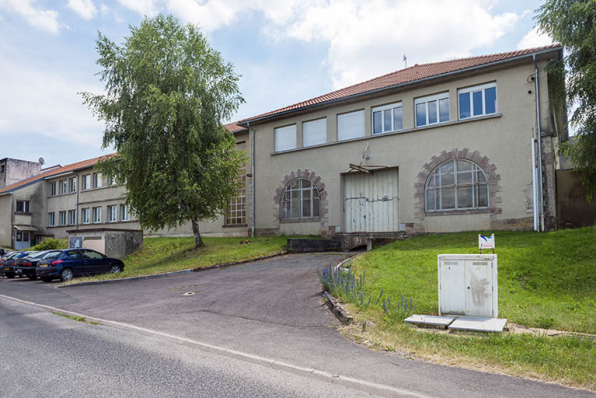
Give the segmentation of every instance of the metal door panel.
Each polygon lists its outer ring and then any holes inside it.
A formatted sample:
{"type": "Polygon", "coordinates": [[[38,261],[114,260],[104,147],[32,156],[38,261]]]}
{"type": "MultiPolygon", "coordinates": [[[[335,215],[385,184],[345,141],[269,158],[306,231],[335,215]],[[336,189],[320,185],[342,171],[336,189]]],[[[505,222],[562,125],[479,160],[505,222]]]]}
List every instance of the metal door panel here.
{"type": "Polygon", "coordinates": [[[444,261],[442,268],[441,266],[440,285],[439,289],[440,295],[440,314],[461,314],[465,312],[466,308],[466,303],[467,293],[462,289],[458,289],[458,287],[465,278],[465,261],[449,260],[451,261],[444,261]]]}
{"type": "Polygon", "coordinates": [[[472,316],[479,316],[493,312],[492,291],[492,269],[490,261],[465,261],[466,271],[465,278],[467,298],[466,299],[466,314],[472,316]]]}

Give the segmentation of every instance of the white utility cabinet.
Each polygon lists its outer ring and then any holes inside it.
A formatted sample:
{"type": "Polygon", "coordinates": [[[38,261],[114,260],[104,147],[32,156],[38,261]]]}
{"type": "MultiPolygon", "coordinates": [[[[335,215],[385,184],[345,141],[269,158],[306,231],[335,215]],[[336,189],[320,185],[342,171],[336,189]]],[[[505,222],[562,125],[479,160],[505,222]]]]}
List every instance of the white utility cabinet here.
{"type": "Polygon", "coordinates": [[[448,314],[498,318],[497,254],[483,255],[469,254],[438,255],[439,308],[439,315],[448,314]]]}

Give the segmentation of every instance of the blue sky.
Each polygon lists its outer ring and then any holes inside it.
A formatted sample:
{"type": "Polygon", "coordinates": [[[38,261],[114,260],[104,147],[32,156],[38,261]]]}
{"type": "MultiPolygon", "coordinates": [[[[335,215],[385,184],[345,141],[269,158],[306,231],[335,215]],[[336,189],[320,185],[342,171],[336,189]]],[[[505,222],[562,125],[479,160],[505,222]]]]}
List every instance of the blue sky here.
{"type": "Polygon", "coordinates": [[[234,121],[297,102],[404,67],[403,54],[407,55],[409,65],[512,50],[549,44],[551,40],[535,31],[533,15],[542,2],[531,0],[286,0],[0,0],[0,158],[11,157],[33,160],[43,157],[48,165],[70,163],[112,152],[109,148],[101,150],[103,127],[82,103],[78,91],[101,93],[102,87],[97,76],[95,42],[98,30],[119,44],[129,32],[129,25],[137,25],[145,15],[152,16],[160,12],[174,14],[184,22],[198,24],[206,34],[212,46],[220,51],[242,77],[240,85],[246,103],[241,106],[234,121]]]}

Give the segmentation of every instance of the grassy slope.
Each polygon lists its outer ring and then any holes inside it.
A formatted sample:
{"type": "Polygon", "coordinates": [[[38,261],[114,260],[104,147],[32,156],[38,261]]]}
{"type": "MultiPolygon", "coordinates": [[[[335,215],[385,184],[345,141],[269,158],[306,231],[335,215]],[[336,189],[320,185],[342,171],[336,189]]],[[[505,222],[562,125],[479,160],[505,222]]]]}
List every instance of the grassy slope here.
{"type": "Polygon", "coordinates": [[[194,238],[145,238],[141,249],[123,259],[125,266],[124,272],[119,274],[108,274],[87,278],[77,278],[74,283],[90,280],[109,279],[155,274],[193,268],[198,268],[218,264],[247,260],[279,253],[285,248],[286,237],[254,238],[239,237],[229,238],[203,238],[205,246],[197,252],[194,251],[194,238]],[[251,241],[247,244],[240,244],[241,241],[251,241]]]}
{"type": "MultiPolygon", "coordinates": [[[[596,230],[592,228],[538,234],[525,232],[500,232],[496,234],[499,274],[499,316],[522,325],[592,333],[596,333],[596,230]]],[[[373,319],[379,326],[364,334],[352,327],[352,333],[391,349],[404,349],[424,358],[475,369],[488,369],[515,375],[532,376],[545,380],[554,380],[572,385],[596,389],[596,340],[571,337],[547,337],[507,334],[495,335],[420,333],[406,326],[389,324],[379,308],[360,309],[353,305],[348,305],[358,320],[373,319]]],[[[379,248],[355,261],[354,265],[357,270],[366,269],[367,289],[373,292],[373,298],[383,287],[384,291],[397,299],[401,294],[415,299],[417,313],[436,314],[438,309],[437,296],[437,255],[452,253],[477,253],[477,233],[462,233],[456,234],[418,237],[379,248]]]]}

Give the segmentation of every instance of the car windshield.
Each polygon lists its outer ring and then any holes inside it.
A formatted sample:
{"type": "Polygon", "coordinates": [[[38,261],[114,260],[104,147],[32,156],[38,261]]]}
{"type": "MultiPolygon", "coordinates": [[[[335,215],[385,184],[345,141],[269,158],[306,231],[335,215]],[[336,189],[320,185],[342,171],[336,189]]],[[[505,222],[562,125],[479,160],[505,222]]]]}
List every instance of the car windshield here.
{"type": "Polygon", "coordinates": [[[56,252],[50,252],[46,254],[43,258],[44,259],[55,259],[59,257],[62,252],[58,251],[56,252]]]}
{"type": "Polygon", "coordinates": [[[49,253],[46,251],[41,251],[43,252],[39,252],[32,254],[31,254],[26,257],[29,257],[31,259],[39,259],[44,257],[44,256],[49,253]]]}

